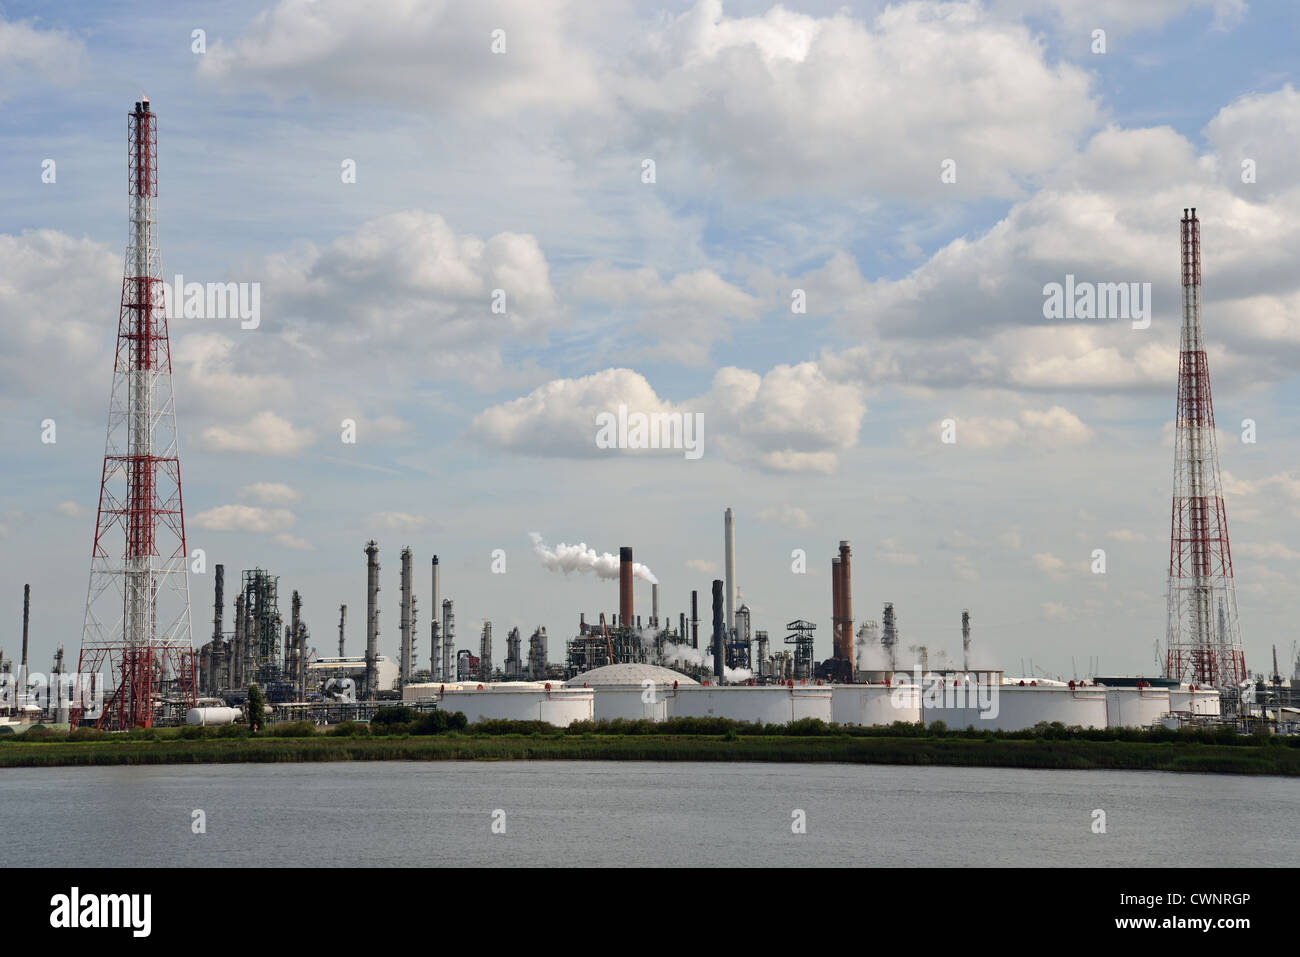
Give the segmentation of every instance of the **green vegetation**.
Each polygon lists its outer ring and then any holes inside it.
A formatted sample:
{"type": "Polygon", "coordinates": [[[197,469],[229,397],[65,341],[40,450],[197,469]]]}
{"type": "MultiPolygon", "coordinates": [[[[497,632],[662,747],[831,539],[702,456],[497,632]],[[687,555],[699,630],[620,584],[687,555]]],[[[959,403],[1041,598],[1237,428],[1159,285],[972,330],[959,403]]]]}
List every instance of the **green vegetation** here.
{"type": "Polygon", "coordinates": [[[264,699],[260,689],[255,683],[248,686],[246,714],[248,724],[255,732],[265,727],[265,712],[264,699]]]}
{"type": "Polygon", "coordinates": [[[120,735],[81,729],[71,733],[42,728],[0,739],[0,768],[23,766],[367,760],[600,760],[821,762],[1074,769],[1101,768],[1300,776],[1300,738],[1237,735],[1229,728],[1170,730],[1119,729],[1087,731],[1046,724],[1017,733],[899,723],[886,727],[840,727],[813,719],[780,726],[763,726],[716,718],[679,718],[660,723],[624,720],[577,723],[564,730],[534,721],[488,721],[467,728],[464,714],[394,707],[379,710],[370,725],[350,721],[322,731],[308,722],[281,723],[254,735],[244,726],[139,729],[120,735]]]}

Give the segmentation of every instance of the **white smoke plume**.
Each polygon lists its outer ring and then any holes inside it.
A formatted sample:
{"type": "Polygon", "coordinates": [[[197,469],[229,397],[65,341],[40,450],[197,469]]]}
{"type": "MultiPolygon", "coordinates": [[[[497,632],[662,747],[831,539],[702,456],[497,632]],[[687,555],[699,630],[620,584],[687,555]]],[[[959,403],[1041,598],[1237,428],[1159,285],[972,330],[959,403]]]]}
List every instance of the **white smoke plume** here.
{"type": "MultiPolygon", "coordinates": [[[[712,672],[714,657],[710,651],[694,648],[689,645],[665,643],[663,647],[663,657],[666,662],[676,664],[688,664],[703,667],[712,672]]],[[[724,666],[724,680],[735,683],[750,681],[754,676],[753,670],[744,668],[734,669],[724,666]]]]}
{"type": "MultiPolygon", "coordinates": [[[[553,548],[546,545],[540,533],[532,532],[528,534],[532,541],[534,551],[545,568],[567,574],[571,572],[593,572],[600,578],[616,580],[619,576],[620,557],[609,552],[599,553],[584,543],[572,544],[559,543],[553,548]]],[[[633,561],[633,576],[651,584],[658,584],[658,579],[645,564],[633,561]]]]}

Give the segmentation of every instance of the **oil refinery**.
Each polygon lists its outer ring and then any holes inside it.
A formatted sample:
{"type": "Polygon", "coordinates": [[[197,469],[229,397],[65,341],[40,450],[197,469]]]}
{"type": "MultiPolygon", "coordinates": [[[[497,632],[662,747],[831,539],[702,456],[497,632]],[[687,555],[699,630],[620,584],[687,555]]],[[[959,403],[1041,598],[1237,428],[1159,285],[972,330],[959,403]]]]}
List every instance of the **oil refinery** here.
{"type": "Polygon", "coordinates": [[[81,647],[76,669],[66,667],[61,644],[48,681],[33,683],[28,658],[30,592],[25,589],[21,653],[17,665],[0,651],[0,730],[14,732],[39,723],[89,724],[112,731],[166,724],[220,724],[240,721],[252,687],[271,705],[273,717],[325,724],[366,719],[385,702],[464,713],[471,722],[496,718],[537,720],[560,726],[591,719],[711,717],[778,725],[809,718],[858,726],[941,721],[948,726],[1017,731],[1047,722],[1092,729],[1218,723],[1294,730],[1297,714],[1293,678],[1249,676],[1242,646],[1202,323],[1200,221],[1192,208],[1181,219],[1182,313],[1164,675],[1158,677],[1009,675],[1001,668],[970,666],[973,613],[954,607],[952,635],[961,642],[961,667],[931,667],[931,648],[901,644],[899,607],[877,595],[880,620],[855,618],[854,600],[872,592],[853,580],[853,546],[847,539],[826,550],[832,579],[829,609],[787,622],[760,620],[739,598],[744,553],[737,549],[737,516],[729,506],[722,513],[721,578],[675,584],[681,607],[661,607],[660,582],[634,561],[634,546],[592,557],[619,583],[612,610],[579,611],[566,637],[553,642],[546,624],[508,630],[501,657],[490,614],[460,636],[438,554],[430,554],[427,655],[422,659],[415,547],[401,547],[395,584],[400,598],[395,656],[380,652],[380,544],[365,541],[355,573],[365,579],[364,647],[348,647],[348,606],[309,609],[273,569],[251,566],[231,575],[231,596],[223,563],[214,567],[211,634],[195,648],[166,307],[156,238],[157,154],[155,113],[143,97],[129,115],[128,153],[131,214],[106,443],[81,647]],[[337,612],[337,644],[323,655],[307,619],[333,622],[337,612]],[[831,656],[818,662],[814,650],[818,631],[831,633],[831,656]],[[637,612],[636,581],[649,581],[649,613],[637,612]]]}

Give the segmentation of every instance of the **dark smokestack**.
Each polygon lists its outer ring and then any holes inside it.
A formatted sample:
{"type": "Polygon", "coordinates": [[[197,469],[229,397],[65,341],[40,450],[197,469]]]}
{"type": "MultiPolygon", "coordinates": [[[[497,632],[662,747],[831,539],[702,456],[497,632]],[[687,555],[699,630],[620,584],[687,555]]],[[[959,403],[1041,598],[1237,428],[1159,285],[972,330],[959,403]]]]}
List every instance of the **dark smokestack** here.
{"type": "Polygon", "coordinates": [[[698,592],[692,589],[691,596],[691,647],[698,649],[698,626],[699,622],[698,609],[698,592]]]}
{"type": "Polygon", "coordinates": [[[26,679],[28,664],[28,646],[30,611],[30,585],[25,583],[24,588],[23,619],[21,661],[18,677],[18,683],[15,689],[15,705],[18,700],[17,695],[21,690],[26,679]]]}
{"type": "Polygon", "coordinates": [[[840,656],[848,661],[851,672],[854,665],[854,645],[851,578],[851,550],[849,541],[841,540],[839,544],[840,554],[840,574],[841,578],[840,599],[841,630],[840,635],[840,656]]]}
{"type": "Polygon", "coordinates": [[[619,611],[620,623],[623,627],[630,628],[634,625],[633,590],[633,553],[631,547],[620,547],[620,607],[619,611]]]}
{"type": "Polygon", "coordinates": [[[377,598],[379,589],[379,574],[380,566],[377,559],[378,547],[373,539],[366,544],[365,552],[367,559],[367,639],[365,657],[365,666],[366,696],[373,697],[377,690],[377,666],[376,668],[379,611],[377,598]]]}
{"type": "Polygon", "coordinates": [[[714,674],[720,684],[722,680],[725,656],[724,641],[724,606],[723,597],[724,581],[715,579],[712,584],[713,636],[714,674]]]}
{"type": "Polygon", "coordinates": [[[963,671],[969,671],[970,626],[970,615],[969,610],[963,609],[961,617],[961,623],[963,654],[963,671]]]}

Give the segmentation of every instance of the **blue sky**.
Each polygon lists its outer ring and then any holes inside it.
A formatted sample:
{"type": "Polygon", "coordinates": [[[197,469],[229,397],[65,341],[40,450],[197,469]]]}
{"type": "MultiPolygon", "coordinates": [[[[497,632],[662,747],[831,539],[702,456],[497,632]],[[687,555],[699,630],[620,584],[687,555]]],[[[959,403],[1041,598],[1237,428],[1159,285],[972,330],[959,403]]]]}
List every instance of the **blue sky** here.
{"type": "MultiPolygon", "coordinates": [[[[498,632],[547,624],[555,658],[581,611],[613,610],[614,585],[542,570],[527,533],[610,551],[630,544],[661,580],[663,609],[674,616],[719,572],[723,508],[737,510],[740,588],[758,626],[777,636],[792,618],[827,621],[829,562],[839,538],[855,543],[855,616],[863,621],[894,601],[904,642],[957,652],[960,609],[971,608],[977,643],[1011,671],[1030,660],[1062,675],[1099,657],[1104,671],[1151,671],[1164,626],[1178,314],[1178,220],[1184,205],[1199,207],[1205,238],[1205,318],[1248,664],[1263,670],[1271,643],[1290,655],[1300,562],[1297,408],[1300,101],[1294,4],[1222,0],[1073,2],[879,3],[499,3],[392,3],[362,16],[347,3],[0,5],[0,319],[4,324],[0,594],[34,588],[34,665],[79,643],[126,231],[125,114],[143,91],[160,116],[159,235],[166,278],[261,283],[263,316],[256,331],[216,318],[171,323],[189,544],[233,570],[264,565],[300,591],[318,647],[331,648],[338,603],[364,604],[364,541],[378,538],[385,567],[381,647],[396,651],[397,551],[412,545],[422,594],[429,555],[439,553],[465,647],[486,617],[498,632]],[[602,451],[592,445],[592,414],[619,404],[705,413],[705,457],[602,451]],[[1096,281],[1153,283],[1153,326],[1141,332],[1120,321],[1046,322],[1040,289],[1069,273],[1096,281]],[[339,443],[343,417],[359,421],[358,444],[339,443]],[[509,315],[487,308],[495,287],[508,289],[509,315]],[[957,419],[958,443],[939,444],[939,422],[957,419]],[[57,444],[39,442],[42,419],[58,421],[57,444]],[[807,292],[808,315],[790,313],[791,290],[807,292]],[[1092,549],[1107,550],[1107,574],[1090,573],[1092,549]],[[808,552],[808,574],[790,573],[795,548],[808,552]],[[509,555],[506,575],[488,570],[495,548],[509,555]],[[1243,419],[1257,421],[1258,442],[1240,442],[1243,419]],[[956,159],[957,182],[940,182],[943,160],[956,159]],[[1256,161],[1257,181],[1241,183],[1241,160],[1256,161]],[[57,161],[56,183],[40,181],[44,159],[57,161]],[[1093,30],[1106,30],[1106,53],[1091,53],[1093,30]],[[506,30],[506,53],[489,50],[496,28],[506,30]],[[357,182],[341,182],[343,160],[356,161],[357,182]],[[192,30],[205,30],[206,53],[192,52],[192,30]]],[[[195,644],[207,638],[211,576],[191,578],[195,644]]]]}

